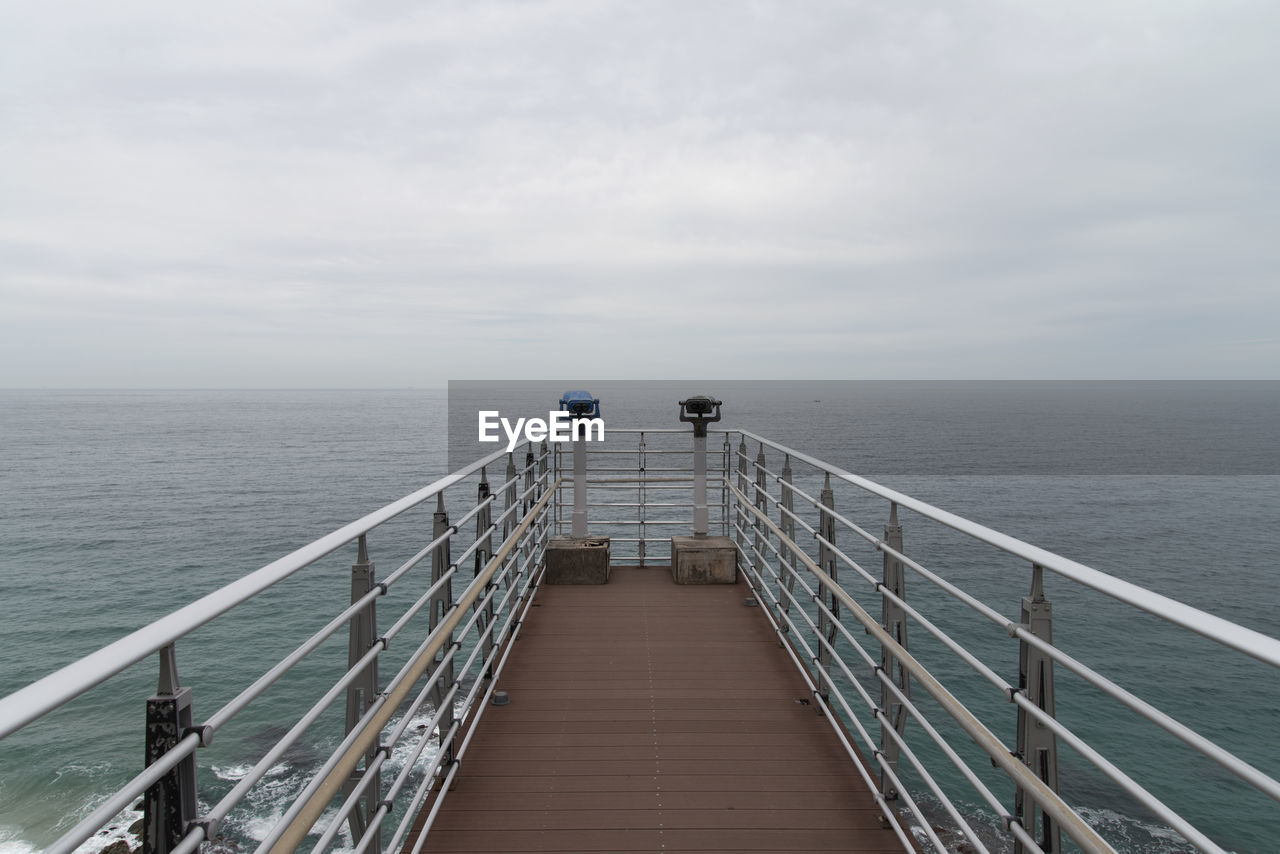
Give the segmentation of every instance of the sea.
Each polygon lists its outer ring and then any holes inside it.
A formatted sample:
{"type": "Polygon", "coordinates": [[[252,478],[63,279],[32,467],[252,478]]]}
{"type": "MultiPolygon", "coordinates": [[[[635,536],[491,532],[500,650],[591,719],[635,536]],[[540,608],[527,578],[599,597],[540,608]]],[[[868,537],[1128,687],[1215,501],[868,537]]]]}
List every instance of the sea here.
{"type": "MultiPolygon", "coordinates": [[[[379,390],[0,390],[0,697],[349,522],[425,485],[450,470],[450,421],[469,417],[472,386],[451,388],[379,390]]],[[[551,410],[561,390],[584,387],[599,396],[607,426],[679,427],[677,401],[694,393],[723,399],[723,427],[748,429],[965,517],[1274,637],[1280,630],[1280,382],[624,382],[523,384],[521,395],[545,396],[551,410]]],[[[1055,607],[1055,637],[1064,648],[1275,777],[1280,769],[1280,682],[1274,669],[1050,576],[1045,590],[1055,607]]],[[[138,770],[142,754],[142,711],[157,675],[148,660],[0,743],[0,854],[39,852],[138,770]]],[[[1231,852],[1262,854],[1278,850],[1280,806],[1070,678],[1059,677],[1059,717],[1097,742],[1231,852]]],[[[284,638],[302,638],[340,608],[352,555],[342,554],[287,582],[266,602],[244,606],[178,646],[178,667],[200,710],[215,709],[268,667],[284,638]]],[[[904,514],[906,549],[949,580],[977,592],[1014,618],[1031,579],[1027,568],[904,514]]],[[[1061,789],[1123,852],[1174,854],[1190,847],[1065,748],[1061,789]]],[[[250,850],[332,743],[320,740],[294,747],[228,825],[223,850],[250,850]]],[[[225,791],[247,772],[243,750],[262,750],[282,732],[268,706],[202,757],[202,780],[225,791]]],[[[429,530],[429,515],[372,545],[383,575],[429,530]]],[[[840,485],[836,502],[874,531],[885,522],[885,504],[840,485]]],[[[988,622],[941,608],[939,624],[1001,654],[988,622]]],[[[80,850],[97,853],[128,835],[141,813],[131,809],[80,850]]],[[[328,687],[323,661],[301,668],[295,678],[328,687]]],[[[976,797],[964,805],[977,823],[991,820],[976,797]]],[[[928,638],[918,631],[921,656],[931,655],[928,638]]],[[[925,585],[910,579],[909,596],[925,585]]]]}

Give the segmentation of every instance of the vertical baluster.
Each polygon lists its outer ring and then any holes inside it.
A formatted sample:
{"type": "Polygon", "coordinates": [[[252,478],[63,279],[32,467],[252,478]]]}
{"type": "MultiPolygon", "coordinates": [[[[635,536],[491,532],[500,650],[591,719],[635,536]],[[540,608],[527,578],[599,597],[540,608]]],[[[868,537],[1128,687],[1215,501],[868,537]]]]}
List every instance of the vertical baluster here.
{"type": "MultiPolygon", "coordinates": [[[[478,577],[489,561],[493,553],[492,534],[489,529],[492,525],[492,503],[484,503],[492,496],[486,470],[482,467],[480,480],[477,490],[477,504],[485,504],[476,515],[476,539],[479,544],[474,553],[474,577],[478,577]]],[[[477,600],[477,607],[481,607],[482,613],[477,626],[482,645],[482,655],[487,657],[492,647],[492,632],[494,617],[494,607],[492,598],[487,595],[496,584],[491,577],[485,588],[486,595],[483,606],[477,600]]]]}
{"type": "Polygon", "coordinates": [[[571,535],[576,538],[588,537],[588,518],[587,461],[586,440],[582,438],[574,438],[572,442],[573,448],[573,507],[571,519],[571,535]]]}
{"type": "MultiPolygon", "coordinates": [[[[563,493],[564,487],[562,483],[557,489],[557,493],[554,499],[554,513],[555,531],[556,535],[563,534],[563,493]]],[[[562,476],[561,443],[548,442],[547,446],[551,453],[552,479],[562,476]]]]}
{"type": "MultiPolygon", "coordinates": [[[[754,465],[755,471],[753,503],[757,511],[767,514],[767,500],[766,461],[762,443],[761,442],[754,465]]],[[[753,516],[753,526],[755,531],[753,543],[753,562],[757,565],[761,588],[759,594],[763,597],[766,571],[764,555],[767,549],[767,535],[765,527],[759,516],[753,516]]]]}
{"type": "Polygon", "coordinates": [[[724,435],[724,441],[722,447],[722,460],[720,469],[721,479],[721,535],[727,537],[729,533],[729,482],[731,471],[731,463],[732,447],[729,434],[727,431],[724,435]]]}
{"type": "MultiPolygon", "coordinates": [[[[529,443],[526,448],[523,495],[521,514],[521,519],[527,516],[533,504],[532,500],[534,485],[535,456],[533,443],[529,443]]],[[[533,539],[530,535],[523,539],[521,551],[523,557],[527,562],[533,547],[533,539]]]]}
{"type": "Polygon", "coordinates": [[[519,522],[512,510],[516,503],[517,497],[517,474],[513,454],[509,453],[506,471],[504,494],[502,540],[505,543],[519,522]]]}
{"type": "MultiPolygon", "coordinates": [[[[377,697],[377,659],[375,658],[349,685],[346,692],[345,732],[349,734],[356,728],[367,710],[377,697]]],[[[354,667],[377,642],[376,601],[371,601],[351,618],[349,629],[348,668],[354,667]]],[[[358,551],[357,558],[351,569],[350,603],[354,603],[365,596],[376,586],[374,565],[368,555],[366,536],[362,534],[358,539],[358,551]]],[[[348,815],[348,823],[354,839],[360,839],[366,831],[368,816],[374,811],[381,800],[381,779],[376,779],[367,786],[360,800],[348,815]]],[[[364,757],[364,767],[355,769],[343,786],[343,797],[349,796],[377,756],[378,744],[371,743],[364,757]]],[[[381,827],[376,832],[377,850],[381,850],[381,827]]]]}
{"type": "Polygon", "coordinates": [[[643,431],[639,434],[638,457],[638,505],[638,561],[641,568],[645,566],[646,550],[646,481],[646,450],[645,435],[643,431]]]}
{"type": "Polygon", "coordinates": [[[538,460],[538,470],[537,479],[538,487],[534,496],[535,503],[540,500],[550,484],[548,443],[539,442],[537,446],[536,452],[538,460]]]}
{"type": "MultiPolygon", "coordinates": [[[[445,700],[455,678],[455,661],[451,658],[432,687],[431,698],[437,709],[445,708],[439,722],[440,748],[445,758],[441,768],[446,770],[454,760],[454,740],[445,741],[444,737],[455,722],[454,704],[445,700]]],[[[456,605],[453,598],[453,576],[449,577],[430,598],[429,608],[430,631],[434,631],[443,621],[456,605]]],[[[455,568],[451,560],[451,538],[447,538],[432,551],[432,572],[431,579],[433,587],[455,568]]],[[[432,540],[436,541],[452,530],[444,503],[443,492],[437,496],[437,507],[433,515],[432,540]]],[[[454,638],[452,631],[436,657],[437,667],[452,650],[454,638]]]]}
{"type": "Polygon", "coordinates": [[[522,503],[522,516],[527,515],[531,506],[536,500],[537,496],[534,490],[535,482],[535,464],[534,443],[529,443],[526,447],[524,474],[524,497],[522,503]]]}
{"type": "MultiPolygon", "coordinates": [[[[186,831],[188,822],[195,820],[197,811],[195,757],[191,754],[147,790],[144,796],[143,850],[149,854],[166,854],[178,845],[186,831]]],[[[175,645],[169,644],[159,651],[159,675],[157,691],[146,703],[145,743],[145,765],[150,766],[183,739],[193,724],[192,689],[179,684],[175,645]]]]}
{"type": "MultiPolygon", "coordinates": [[[[1054,791],[1058,791],[1058,765],[1056,735],[1018,706],[1016,752],[1027,766],[1054,791]]],[[[1029,700],[1051,716],[1055,716],[1053,660],[1040,650],[1020,640],[1019,659],[1019,690],[1029,700]]],[[[1045,854],[1059,854],[1061,847],[1060,828],[1028,795],[1024,789],[1018,788],[1015,793],[1014,815],[1036,840],[1045,854]]],[[[1043,568],[1034,564],[1030,595],[1021,599],[1021,623],[1032,635],[1052,645],[1052,616],[1051,603],[1045,599],[1043,588],[1043,568]]],[[[1021,854],[1027,849],[1015,839],[1015,854],[1021,854]]]]}
{"type": "MultiPolygon", "coordinates": [[[[891,600],[886,592],[905,600],[905,571],[901,560],[884,550],[882,584],[882,628],[904,648],[908,647],[906,615],[903,607],[891,600]]],[[[880,749],[891,769],[896,773],[900,754],[898,743],[889,733],[890,727],[900,735],[904,733],[907,717],[906,708],[885,683],[881,682],[880,708],[889,722],[881,721],[880,749]]],[[[887,646],[882,645],[880,663],[883,674],[909,698],[910,692],[909,677],[898,659],[887,646]]],[[[899,522],[897,503],[891,503],[890,517],[884,529],[884,544],[900,554],[903,548],[903,532],[899,522]]],[[[888,773],[881,769],[881,793],[888,800],[896,799],[899,793],[894,789],[888,773]]]]}
{"type": "MultiPolygon", "coordinates": [[[[791,514],[794,508],[794,495],[791,488],[793,477],[789,454],[786,454],[781,475],[781,493],[780,526],[788,541],[795,542],[795,520],[791,514]]],[[[782,612],[789,615],[791,602],[789,593],[794,590],[795,578],[794,572],[788,568],[786,557],[788,551],[784,550],[779,563],[779,583],[778,598],[782,612]]],[[[783,633],[790,630],[786,622],[779,620],[783,633]]]]}
{"type": "MultiPolygon", "coordinates": [[[[748,493],[747,466],[747,451],[745,443],[745,436],[741,436],[739,444],[738,453],[738,489],[744,495],[748,493]]],[[[744,559],[746,543],[743,532],[735,528],[735,540],[738,547],[739,559],[744,559]]],[[[744,508],[739,508],[735,514],[736,524],[745,528],[747,523],[747,514],[744,508]]]]}
{"type": "MultiPolygon", "coordinates": [[[[826,473],[820,497],[819,533],[822,538],[819,543],[819,566],[833,581],[837,580],[836,557],[827,543],[835,544],[835,520],[830,511],[834,510],[834,496],[829,473],[826,473]]],[[[839,618],[839,601],[833,592],[819,586],[819,597],[827,606],[827,610],[819,608],[819,633],[829,643],[834,643],[837,631],[835,623],[839,618]],[[833,616],[828,617],[826,610],[833,616]]],[[[819,643],[819,667],[822,673],[830,674],[831,651],[826,644],[819,643]]],[[[817,682],[820,696],[826,701],[829,695],[829,683],[822,677],[817,682]]]]}

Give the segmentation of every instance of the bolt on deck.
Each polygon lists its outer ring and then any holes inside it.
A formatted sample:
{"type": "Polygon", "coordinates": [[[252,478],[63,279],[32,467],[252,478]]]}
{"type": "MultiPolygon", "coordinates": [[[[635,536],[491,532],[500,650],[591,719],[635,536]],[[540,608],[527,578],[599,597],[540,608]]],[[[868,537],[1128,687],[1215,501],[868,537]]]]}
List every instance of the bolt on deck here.
{"type": "Polygon", "coordinates": [[[698,586],[674,585],[669,568],[615,568],[608,585],[543,587],[497,687],[509,693],[510,704],[488,708],[422,851],[837,851],[902,853],[901,842],[879,823],[880,813],[829,726],[811,703],[807,688],[759,609],[744,606],[751,592],[746,584],[698,586]]]}

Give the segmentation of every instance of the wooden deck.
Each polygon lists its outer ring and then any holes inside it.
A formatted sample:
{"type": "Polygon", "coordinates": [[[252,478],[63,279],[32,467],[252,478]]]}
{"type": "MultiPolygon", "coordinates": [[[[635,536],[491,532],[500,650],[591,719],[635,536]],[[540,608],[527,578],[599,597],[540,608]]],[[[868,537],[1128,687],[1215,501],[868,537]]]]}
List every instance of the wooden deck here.
{"type": "Polygon", "coordinates": [[[510,693],[510,705],[488,708],[427,841],[427,852],[603,851],[810,851],[903,852],[895,834],[879,825],[878,811],[828,724],[810,705],[807,689],[759,610],[743,605],[750,592],[746,585],[678,586],[666,568],[615,568],[607,586],[543,586],[497,687],[510,693]]]}

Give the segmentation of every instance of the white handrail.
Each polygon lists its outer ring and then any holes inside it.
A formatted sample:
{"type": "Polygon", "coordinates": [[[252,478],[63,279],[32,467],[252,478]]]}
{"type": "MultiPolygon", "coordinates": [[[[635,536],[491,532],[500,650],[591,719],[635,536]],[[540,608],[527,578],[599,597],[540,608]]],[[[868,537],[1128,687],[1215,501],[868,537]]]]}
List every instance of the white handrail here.
{"type": "Polygon", "coordinates": [[[374,528],[418,505],[479,469],[507,455],[504,449],[485,457],[292,552],[225,586],[7,696],[0,699],[0,739],[5,737],[233,608],[245,602],[374,528]]]}
{"type": "Polygon", "coordinates": [[[1280,667],[1280,640],[1200,610],[1188,605],[946,511],[751,432],[743,430],[742,435],[817,468],[866,491],[879,496],[975,539],[1121,601],[1276,667],[1280,667]]]}

